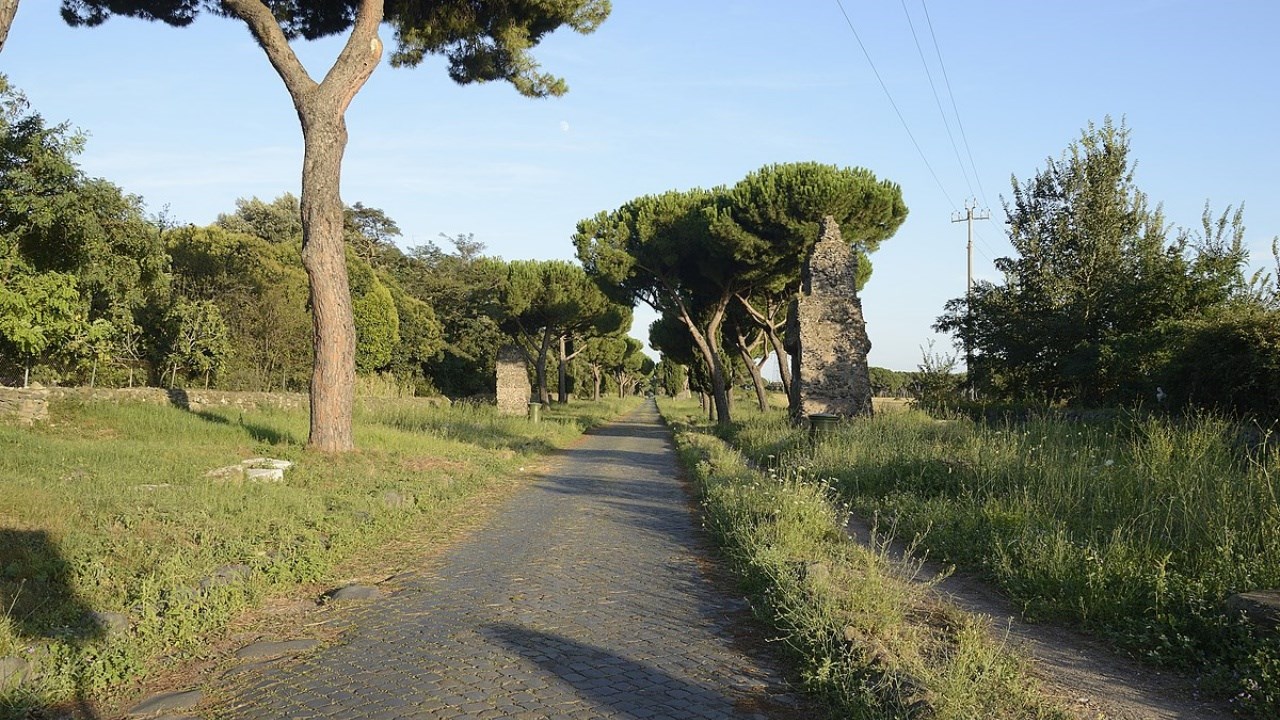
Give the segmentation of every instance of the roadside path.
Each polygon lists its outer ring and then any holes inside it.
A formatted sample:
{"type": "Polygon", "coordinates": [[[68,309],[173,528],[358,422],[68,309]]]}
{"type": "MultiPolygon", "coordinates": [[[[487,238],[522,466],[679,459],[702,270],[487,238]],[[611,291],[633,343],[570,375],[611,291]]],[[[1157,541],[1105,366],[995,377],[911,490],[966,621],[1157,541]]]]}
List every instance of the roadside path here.
{"type": "Polygon", "coordinates": [[[707,550],[678,473],[670,438],[651,401],[625,418],[585,437],[543,476],[496,513],[492,522],[442,555],[432,566],[396,581],[396,592],[350,610],[351,631],[337,644],[290,663],[249,669],[236,677],[222,705],[211,708],[216,717],[373,720],[399,718],[514,718],[587,718],[760,719],[811,716],[799,698],[790,692],[753,628],[747,604],[708,576],[707,550]]]}

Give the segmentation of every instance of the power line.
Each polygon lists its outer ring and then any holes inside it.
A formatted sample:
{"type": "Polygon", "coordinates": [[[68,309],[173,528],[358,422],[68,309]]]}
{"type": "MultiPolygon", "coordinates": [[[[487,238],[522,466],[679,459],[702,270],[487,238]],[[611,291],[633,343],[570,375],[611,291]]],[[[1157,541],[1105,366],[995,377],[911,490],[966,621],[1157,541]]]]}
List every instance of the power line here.
{"type": "Polygon", "coordinates": [[[927,8],[926,0],[920,0],[925,15],[948,92],[956,119],[969,159],[983,201],[983,205],[989,207],[981,181],[964,128],[958,109],[949,79],[927,8]]]}
{"type": "Polygon", "coordinates": [[[965,180],[970,196],[974,195],[973,183],[970,179],[969,174],[960,156],[959,150],[944,110],[930,69],[919,40],[909,11],[906,4],[906,0],[901,0],[901,5],[905,15],[934,98],[935,102],[954,153],[955,158],[965,180]]]}
{"type": "Polygon", "coordinates": [[[941,182],[937,174],[925,155],[905,120],[886,84],[878,71],[870,55],[857,32],[848,14],[840,0],[835,1],[845,19],[847,24],[868,62],[875,76],[913,145],[933,178],[939,189],[952,207],[957,206],[941,182]]]}

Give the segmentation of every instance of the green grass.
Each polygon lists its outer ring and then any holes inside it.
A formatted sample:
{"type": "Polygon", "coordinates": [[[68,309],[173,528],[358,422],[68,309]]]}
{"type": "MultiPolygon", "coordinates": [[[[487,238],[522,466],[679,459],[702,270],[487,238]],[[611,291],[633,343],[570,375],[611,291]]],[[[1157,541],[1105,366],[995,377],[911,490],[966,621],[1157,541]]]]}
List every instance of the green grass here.
{"type": "Polygon", "coordinates": [[[935,718],[939,720],[969,720],[973,718],[1065,718],[1065,714],[1040,698],[1020,662],[1002,648],[982,621],[938,603],[914,577],[920,568],[891,561],[888,554],[852,543],[843,532],[847,512],[834,487],[795,464],[761,472],[691,416],[700,414],[695,404],[662,402],[663,412],[675,430],[681,455],[699,489],[707,525],[717,537],[753,599],[753,607],[773,628],[796,662],[807,690],[824,702],[834,716],[849,718],[935,718]]]}
{"type": "Polygon", "coordinates": [[[1134,656],[1199,672],[1210,690],[1230,696],[1243,714],[1271,718],[1280,712],[1280,642],[1260,634],[1224,609],[1223,600],[1234,592],[1280,587],[1280,451],[1274,443],[1245,444],[1238,427],[1207,415],[1183,420],[1138,416],[1097,425],[1040,419],[1019,425],[990,426],[959,419],[940,421],[912,411],[848,424],[815,444],[779,416],[754,416],[734,429],[730,439],[751,457],[783,467],[803,466],[815,477],[827,478],[856,512],[896,527],[908,539],[916,537],[930,555],[985,574],[1009,593],[1030,619],[1069,622],[1110,638],[1134,656]]]}
{"type": "Polygon", "coordinates": [[[334,457],[304,451],[308,420],[304,412],[223,410],[193,413],[173,407],[64,401],[53,406],[50,421],[30,429],[0,425],[0,657],[26,657],[35,675],[17,687],[0,687],[0,715],[15,715],[78,697],[98,697],[108,688],[198,652],[207,636],[224,627],[237,613],[299,586],[325,582],[344,561],[376,556],[381,546],[408,533],[423,533],[455,522],[476,498],[519,475],[523,466],[550,451],[568,445],[587,428],[623,410],[624,402],[582,403],[552,410],[544,423],[499,416],[489,407],[435,407],[411,400],[365,400],[355,419],[356,452],[334,457]],[[281,484],[230,482],[205,476],[209,470],[261,455],[296,462],[281,484]],[[228,564],[249,566],[251,573],[237,581],[201,589],[201,582],[228,564]],[[129,630],[111,634],[91,613],[119,613],[128,618],[129,630]]]}

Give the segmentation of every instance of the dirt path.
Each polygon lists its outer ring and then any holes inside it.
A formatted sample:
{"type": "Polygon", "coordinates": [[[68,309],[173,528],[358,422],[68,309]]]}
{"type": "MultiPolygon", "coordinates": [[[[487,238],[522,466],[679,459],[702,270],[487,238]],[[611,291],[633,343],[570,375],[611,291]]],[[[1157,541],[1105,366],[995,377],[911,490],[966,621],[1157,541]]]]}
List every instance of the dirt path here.
{"type": "MultiPolygon", "coordinates": [[[[1009,645],[1031,660],[1033,671],[1049,695],[1059,700],[1061,705],[1090,720],[1228,720],[1233,714],[1221,703],[1211,703],[1195,699],[1193,684],[1189,678],[1143,665],[1118,656],[1103,643],[1063,627],[1026,623],[1020,619],[1011,602],[989,585],[957,571],[937,585],[938,592],[957,606],[971,612],[989,617],[995,631],[1007,634],[1009,645]]],[[[871,527],[854,517],[846,528],[850,536],[867,546],[872,543],[871,527]]],[[[925,563],[919,576],[923,578],[935,577],[944,569],[935,563],[925,563]]],[[[896,546],[889,549],[899,559],[905,559],[903,547],[896,546]]]]}

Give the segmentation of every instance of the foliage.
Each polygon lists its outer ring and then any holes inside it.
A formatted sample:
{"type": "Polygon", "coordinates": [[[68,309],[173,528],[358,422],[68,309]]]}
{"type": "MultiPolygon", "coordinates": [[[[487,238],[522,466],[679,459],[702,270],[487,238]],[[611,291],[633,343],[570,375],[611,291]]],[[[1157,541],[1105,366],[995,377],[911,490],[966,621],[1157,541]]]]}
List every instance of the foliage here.
{"type": "Polygon", "coordinates": [[[496,321],[504,332],[513,339],[535,371],[535,390],[543,404],[549,402],[547,374],[547,360],[553,340],[563,338],[567,340],[592,334],[606,334],[618,331],[629,315],[626,309],[611,301],[579,266],[558,260],[507,262],[504,281],[499,289],[496,321]]]}
{"type": "Polygon", "coordinates": [[[379,279],[371,267],[351,251],[347,256],[349,281],[356,332],[356,369],[362,373],[370,373],[385,367],[391,363],[395,349],[400,343],[400,325],[395,302],[391,293],[379,279]]]}
{"type": "Polygon", "coordinates": [[[956,374],[958,359],[955,354],[947,355],[933,350],[932,340],[926,348],[922,349],[922,360],[916,373],[912,373],[910,391],[916,405],[925,411],[935,414],[945,414],[960,401],[963,376],[956,374]]]}
{"type": "Polygon", "coordinates": [[[665,356],[656,365],[655,373],[657,380],[657,388],[668,397],[677,398],[687,389],[687,372],[686,367],[665,356]]]}
{"type": "Polygon", "coordinates": [[[4,356],[19,359],[26,365],[43,362],[52,379],[76,378],[82,361],[89,362],[96,376],[96,359],[102,357],[102,344],[85,342],[91,327],[95,337],[102,337],[106,327],[132,328],[167,291],[166,259],[155,228],[142,216],[141,201],[104,180],[85,177],[74,161],[83,147],[83,137],[70,132],[66,123],[48,127],[39,114],[31,111],[25,98],[0,74],[0,287],[6,294],[6,317],[0,317],[12,350],[4,356]],[[31,305],[49,303],[46,309],[31,305]]]}
{"type": "Polygon", "coordinates": [[[1163,376],[1167,394],[1166,403],[1171,407],[1199,407],[1269,421],[1280,420],[1280,308],[1268,308],[1256,303],[1239,302],[1225,305],[1203,315],[1190,317],[1171,325],[1166,332],[1170,339],[1169,357],[1163,376]]]}
{"type": "Polygon", "coordinates": [[[170,387],[177,387],[177,374],[180,370],[189,376],[202,377],[207,388],[211,376],[215,375],[224,367],[231,352],[228,328],[216,304],[206,300],[193,301],[181,299],[170,308],[164,321],[168,332],[168,352],[165,357],[165,363],[171,374],[170,387]]]}
{"type": "MultiPolygon", "coordinates": [[[[660,406],[675,430],[678,448],[697,488],[709,529],[724,548],[732,569],[739,575],[756,613],[772,625],[782,647],[794,657],[806,689],[827,704],[832,716],[859,718],[920,717],[956,720],[974,718],[1067,718],[1038,692],[1027,674],[978,617],[964,614],[932,600],[927,583],[913,582],[919,570],[913,562],[896,563],[876,550],[850,542],[844,531],[846,510],[828,483],[804,467],[787,463],[765,470],[754,469],[746,458],[687,419],[689,406],[663,401],[660,406]]],[[[791,432],[781,412],[756,416],[774,429],[791,432]]]]}
{"type": "Polygon", "coordinates": [[[1004,283],[976,282],[970,296],[949,301],[936,329],[956,335],[957,344],[973,350],[972,374],[988,393],[999,397],[1090,404],[1127,402],[1156,396],[1170,325],[1216,308],[1245,290],[1242,212],[1228,210],[1215,220],[1206,206],[1201,234],[1182,231],[1171,241],[1163,215],[1135,185],[1129,154],[1129,130],[1107,120],[1100,126],[1089,125],[1059,160],[1049,159],[1044,170],[1024,183],[1013,182],[1013,204],[1006,203],[1010,240],[1018,255],[997,260],[1004,283]]]}
{"type": "Polygon", "coordinates": [[[1275,717],[1280,690],[1275,672],[1276,643],[1223,605],[1228,595],[1280,585],[1280,510],[1274,486],[1280,455],[1272,438],[1207,414],[1179,421],[1159,416],[1133,416],[1105,423],[1068,422],[1044,417],[1017,424],[975,422],[955,418],[941,423],[922,413],[898,412],[843,426],[815,446],[781,418],[765,416],[742,425],[733,440],[751,458],[763,463],[770,454],[780,466],[804,465],[815,477],[830,477],[842,496],[862,518],[893,518],[902,539],[915,539],[930,556],[985,575],[1013,598],[1031,620],[1057,620],[1103,635],[1146,661],[1202,672],[1205,686],[1235,696],[1250,717],[1275,717]]]}
{"type": "MultiPolygon", "coordinates": [[[[222,215],[215,226],[176,228],[165,233],[165,245],[172,259],[173,285],[178,297],[214,302],[228,325],[231,346],[235,349],[223,373],[226,386],[241,389],[267,389],[296,390],[304,388],[311,363],[311,320],[307,306],[308,288],[299,260],[300,237],[275,241],[256,233],[272,232],[242,221],[238,211],[234,216],[222,215]],[[254,230],[250,232],[228,229],[238,227],[254,230]]],[[[236,203],[242,211],[258,202],[241,200],[236,203]]],[[[288,203],[286,195],[272,205],[288,203]]]]}
{"type": "Polygon", "coordinates": [[[485,261],[484,246],[470,235],[463,234],[448,239],[454,247],[454,252],[446,252],[434,243],[412,249],[409,255],[389,270],[406,292],[428,304],[432,309],[441,327],[442,349],[424,363],[424,375],[431,385],[446,396],[456,398],[492,393],[497,351],[505,338],[496,321],[498,292],[502,281],[500,264],[485,261]]]}
{"type": "Polygon", "coordinates": [[[885,368],[871,366],[868,371],[873,394],[878,397],[905,397],[910,391],[914,378],[913,373],[896,371],[885,368]]]}
{"type": "MultiPolygon", "coordinates": [[[[269,202],[265,202],[256,197],[236,199],[236,212],[229,214],[220,214],[215,222],[216,225],[230,231],[256,236],[272,244],[285,244],[300,243],[303,235],[301,206],[297,197],[290,193],[286,193],[269,202]]],[[[353,209],[348,209],[348,214],[353,213],[353,209]]]]}
{"type": "Polygon", "coordinates": [[[17,358],[26,370],[45,357],[48,352],[62,350],[84,327],[83,309],[73,276],[52,272],[35,274],[20,273],[10,276],[0,288],[0,346],[5,357],[17,358]]]}

